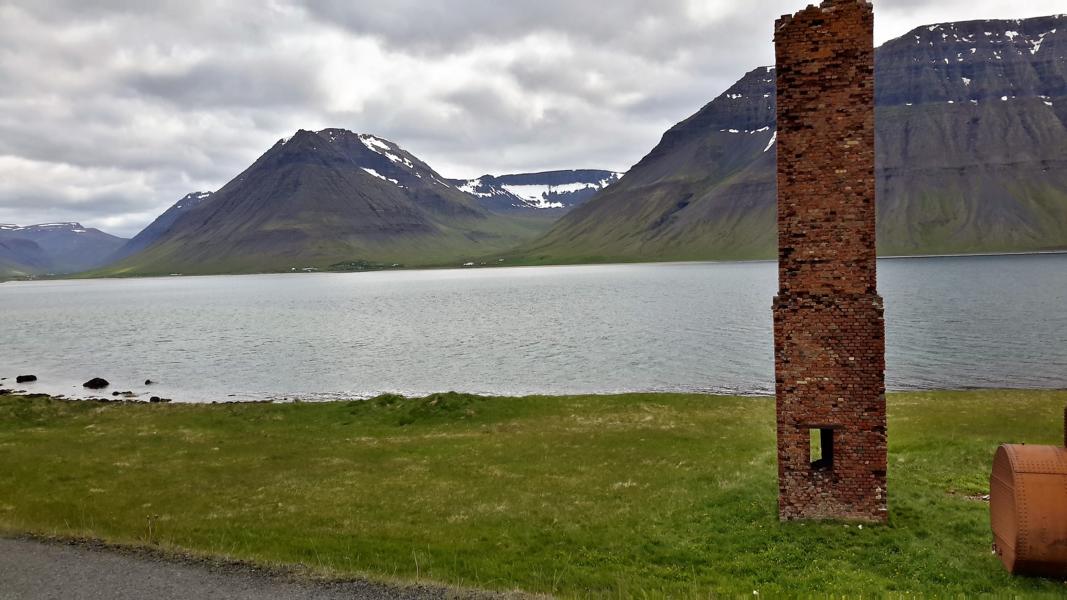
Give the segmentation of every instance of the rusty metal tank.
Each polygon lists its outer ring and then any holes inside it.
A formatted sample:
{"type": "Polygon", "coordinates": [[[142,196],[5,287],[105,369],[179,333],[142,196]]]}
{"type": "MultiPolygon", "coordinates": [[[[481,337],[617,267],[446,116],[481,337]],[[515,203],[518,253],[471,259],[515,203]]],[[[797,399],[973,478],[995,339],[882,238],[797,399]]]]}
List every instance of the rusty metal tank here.
{"type": "MultiPolygon", "coordinates": [[[[990,482],[990,519],[994,537],[994,550],[1008,571],[1014,574],[1067,578],[1067,447],[1031,445],[1003,445],[996,451],[990,482]]],[[[1067,446],[1067,410],[1065,410],[1065,446],[1067,446]]]]}

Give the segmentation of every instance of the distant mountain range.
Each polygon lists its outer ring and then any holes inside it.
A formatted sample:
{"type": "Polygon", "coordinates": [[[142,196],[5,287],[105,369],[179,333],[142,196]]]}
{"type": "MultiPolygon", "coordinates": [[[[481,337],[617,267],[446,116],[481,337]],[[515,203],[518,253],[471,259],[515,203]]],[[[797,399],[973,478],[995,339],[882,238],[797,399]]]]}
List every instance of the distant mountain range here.
{"type": "MultiPolygon", "coordinates": [[[[502,213],[512,219],[517,218],[530,232],[526,237],[531,237],[540,230],[546,229],[553,220],[591,198],[598,192],[620,178],[622,174],[601,170],[564,170],[538,173],[496,176],[488,175],[472,180],[445,180],[448,184],[473,197],[477,205],[491,212],[502,213]]],[[[122,260],[146,249],[166,234],[181,216],[213,197],[213,192],[203,191],[188,194],[173,205],[111,257],[111,262],[122,260]]],[[[382,144],[398,148],[394,143],[374,137],[382,144]]],[[[372,136],[360,136],[369,140],[372,136]]]]}
{"type": "Polygon", "coordinates": [[[86,228],[77,222],[64,223],[53,223],[23,226],[0,223],[0,276],[19,276],[35,274],[71,274],[95,268],[107,263],[111,256],[128,241],[96,229],[86,228]]]}
{"type": "Polygon", "coordinates": [[[545,231],[562,211],[536,210],[542,206],[573,205],[605,186],[615,175],[604,171],[580,171],[508,176],[494,190],[469,193],[396,144],[376,136],[337,129],[302,131],[279,141],[244,172],[215,192],[188,194],[115,254],[117,261],[102,272],[108,274],[212,273],[296,270],[310,268],[361,268],[398,265],[454,264],[506,250],[545,231]],[[534,186],[544,190],[541,203],[532,200],[534,186]]]}
{"type": "MultiPolygon", "coordinates": [[[[923,26],[878,48],[876,55],[876,102],[879,250],[889,255],[1050,250],[1067,248],[1067,15],[1014,21],[976,21],[923,26]]],[[[776,245],[776,149],[775,74],[771,66],[753,70],[693,116],[670,129],[659,144],[618,183],[564,217],[545,235],[517,253],[532,262],[576,262],[613,260],[773,258],[776,245]]]]}
{"type": "Polygon", "coordinates": [[[488,174],[473,180],[449,180],[459,189],[477,198],[480,205],[490,210],[503,211],[526,210],[530,209],[555,211],[561,215],[591,199],[599,192],[620,179],[624,173],[599,170],[566,170],[535,173],[494,176],[488,174]]]}
{"type": "MultiPolygon", "coordinates": [[[[658,145],[625,175],[609,171],[573,170],[449,180],[392,141],[339,129],[300,132],[280,141],[220,190],[186,195],[130,241],[71,223],[26,227],[0,226],[0,275],[68,273],[94,268],[93,274],[132,275],[343,269],[495,263],[500,256],[513,263],[774,258],[776,240],[776,150],[775,73],[773,67],[756,68],[691,117],[667,131],[658,145]]],[[[1015,21],[977,21],[924,26],[885,44],[876,51],[876,102],[879,252],[899,255],[1067,249],[1067,15],[1015,21]]]]}

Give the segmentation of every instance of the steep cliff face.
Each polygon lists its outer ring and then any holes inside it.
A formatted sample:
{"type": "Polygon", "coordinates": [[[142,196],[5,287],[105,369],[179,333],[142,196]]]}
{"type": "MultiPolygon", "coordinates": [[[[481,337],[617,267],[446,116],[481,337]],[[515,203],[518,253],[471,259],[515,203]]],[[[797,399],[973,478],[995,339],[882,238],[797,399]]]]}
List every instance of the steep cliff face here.
{"type": "Polygon", "coordinates": [[[1067,17],[1050,17],[1018,21],[981,21],[925,26],[884,45],[879,51],[877,69],[880,247],[887,254],[1028,250],[1067,248],[1067,17]]]}
{"type": "MultiPolygon", "coordinates": [[[[1043,250],[1067,247],[1067,16],[1014,21],[980,21],[924,26],[882,46],[876,53],[876,73],[879,248],[883,254],[905,254],[1043,250]]],[[[561,220],[548,234],[521,250],[528,257],[547,261],[597,260],[770,258],[774,257],[776,184],[775,80],[773,67],[755,69],[689,119],[669,130],[658,145],[619,182],[561,220]]]]}
{"type": "Polygon", "coordinates": [[[529,248],[530,254],[576,260],[662,258],[740,258],[765,254],[774,247],[774,130],[775,122],[774,69],[762,67],[752,71],[693,116],[667,131],[658,145],[613,186],[560,220],[550,233],[529,248]]]}

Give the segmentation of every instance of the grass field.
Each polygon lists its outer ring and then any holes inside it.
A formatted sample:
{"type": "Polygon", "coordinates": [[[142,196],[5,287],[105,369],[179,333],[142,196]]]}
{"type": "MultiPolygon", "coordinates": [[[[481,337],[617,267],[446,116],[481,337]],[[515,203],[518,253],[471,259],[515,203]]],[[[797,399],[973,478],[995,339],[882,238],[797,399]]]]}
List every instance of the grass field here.
{"type": "Polygon", "coordinates": [[[386,396],[372,401],[316,404],[137,405],[57,401],[41,397],[0,397],[0,531],[95,538],[272,564],[303,564],[324,575],[366,575],[375,579],[436,582],[493,589],[518,589],[567,597],[706,597],[713,594],[761,596],[807,592],[856,595],[920,593],[942,595],[1017,594],[1065,597],[1065,582],[1008,577],[991,554],[987,504],[982,501],[994,450],[1002,442],[1058,443],[1067,392],[972,391],[894,394],[889,397],[891,522],[886,526],[777,522],[773,399],[661,394],[610,396],[483,398],[449,393],[416,400],[386,396]]]}

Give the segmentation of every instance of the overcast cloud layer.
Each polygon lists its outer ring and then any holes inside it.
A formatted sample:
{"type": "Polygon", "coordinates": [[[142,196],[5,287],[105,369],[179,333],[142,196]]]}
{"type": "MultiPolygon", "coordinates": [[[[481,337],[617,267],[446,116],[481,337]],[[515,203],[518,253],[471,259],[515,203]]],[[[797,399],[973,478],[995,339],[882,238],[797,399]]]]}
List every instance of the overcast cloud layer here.
{"type": "MultiPolygon", "coordinates": [[[[753,67],[773,63],[772,30],[775,17],[804,7],[804,1],[644,0],[394,0],[248,1],[196,0],[0,0],[0,224],[75,221],[130,237],[188,191],[217,190],[275,142],[296,130],[340,127],[392,139],[450,178],[568,168],[627,169],[652,148],[666,129],[696,111],[753,67]]],[[[1062,0],[1033,0],[1012,4],[997,0],[876,0],[878,43],[928,23],[986,18],[1021,18],[1062,12],[1062,0]]]]}

